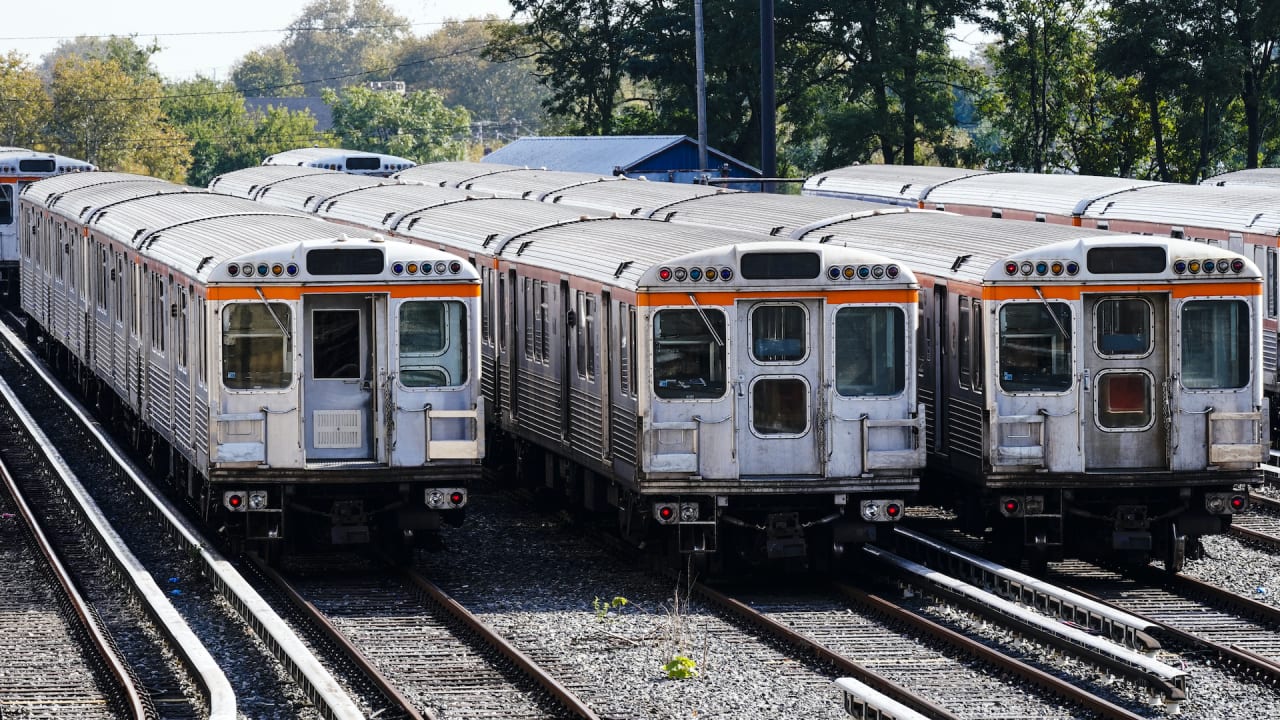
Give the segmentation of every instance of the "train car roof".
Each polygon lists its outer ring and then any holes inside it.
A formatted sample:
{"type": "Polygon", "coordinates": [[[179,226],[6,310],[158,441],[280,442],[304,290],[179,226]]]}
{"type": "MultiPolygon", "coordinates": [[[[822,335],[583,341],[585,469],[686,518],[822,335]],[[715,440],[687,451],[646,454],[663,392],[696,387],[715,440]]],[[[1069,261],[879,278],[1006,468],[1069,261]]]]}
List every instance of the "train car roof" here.
{"type": "Polygon", "coordinates": [[[810,176],[802,186],[802,192],[807,195],[830,195],[842,197],[873,199],[914,206],[935,186],[963,178],[988,173],[989,171],[932,166],[876,165],[857,165],[830,170],[810,176]]]}
{"type": "Polygon", "coordinates": [[[1257,185],[1275,188],[1280,188],[1280,168],[1274,167],[1270,168],[1258,168],[1241,170],[1222,173],[1208,178],[1202,181],[1201,185],[1224,186],[1257,185]]]}
{"type": "Polygon", "coordinates": [[[1275,236],[1280,234],[1280,194],[1271,188],[1241,185],[1225,188],[1197,185],[1159,184],[1144,187],[1137,191],[1121,193],[1100,199],[1088,205],[1083,214],[1086,218],[1111,221],[1122,220],[1164,224],[1172,226],[1210,228],[1242,233],[1254,233],[1275,236]]]}
{"type": "Polygon", "coordinates": [[[457,187],[472,179],[503,172],[528,169],[522,166],[470,161],[449,161],[422,164],[397,173],[393,177],[403,180],[437,185],[443,187],[457,187]]]}
{"type": "Polygon", "coordinates": [[[808,241],[840,243],[890,256],[918,273],[980,285],[989,268],[1013,254],[1060,242],[1077,241],[1088,238],[1116,238],[1115,234],[1105,231],[1077,228],[1065,225],[1005,221],[987,218],[978,218],[933,211],[918,211],[861,215],[811,228],[799,238],[808,241]]]}
{"type": "Polygon", "coordinates": [[[270,197],[270,202],[304,212],[312,212],[325,202],[337,195],[361,188],[374,187],[390,181],[380,178],[339,173],[308,176],[305,183],[295,182],[290,179],[284,179],[264,186],[258,189],[256,198],[263,199],[270,197]]]}
{"type": "Polygon", "coordinates": [[[369,226],[381,226],[393,231],[398,229],[404,216],[443,204],[484,197],[463,190],[427,185],[411,184],[391,184],[354,189],[349,192],[339,194],[320,204],[317,213],[326,219],[369,226]]]}
{"type": "MultiPolygon", "coordinates": [[[[588,173],[569,172],[534,169],[517,168],[505,170],[471,178],[453,185],[458,188],[489,193],[497,197],[508,197],[532,200],[540,200],[549,193],[582,184],[604,182],[622,182],[619,178],[588,173]]],[[[403,172],[395,177],[400,180],[423,180],[414,172],[403,172]]]]}
{"type": "MultiPolygon", "coordinates": [[[[510,198],[478,198],[443,204],[407,212],[398,219],[396,234],[401,237],[440,243],[477,255],[496,255],[503,239],[517,233],[533,228],[579,220],[584,217],[583,210],[510,198]]],[[[406,205],[406,210],[412,210],[411,206],[406,205]]]]}
{"type": "Polygon", "coordinates": [[[261,188],[281,180],[314,175],[329,175],[350,177],[344,173],[318,168],[283,165],[260,165],[221,174],[213,178],[208,185],[210,190],[239,197],[252,199],[261,188]]]}
{"type": "Polygon", "coordinates": [[[905,211],[897,208],[886,208],[884,204],[855,200],[806,196],[789,196],[755,193],[735,193],[694,198],[668,206],[654,216],[658,219],[718,227],[763,234],[780,238],[786,238],[817,221],[871,213],[905,211]]]}
{"type": "Polygon", "coordinates": [[[416,166],[416,161],[402,157],[384,153],[360,151],[340,148],[308,147],[283,151],[269,156],[263,160],[262,165],[275,165],[312,166],[343,172],[375,172],[389,174],[416,166]]]}
{"type": "Polygon", "coordinates": [[[1154,181],[1094,176],[1022,173],[984,173],[963,178],[935,187],[927,193],[923,201],[930,207],[956,204],[996,209],[1048,213],[1068,217],[1081,214],[1088,205],[1102,198],[1113,198],[1125,192],[1162,185],[1154,181]]]}
{"type": "Polygon", "coordinates": [[[92,186],[119,183],[137,183],[141,182],[166,185],[165,181],[142,175],[114,172],[95,172],[91,173],[78,173],[49,177],[30,184],[24,188],[22,195],[30,201],[48,207],[52,198],[64,192],[92,186]]]}
{"type": "Polygon", "coordinates": [[[596,182],[578,185],[554,191],[542,197],[544,201],[618,214],[619,216],[650,217],[657,211],[670,205],[693,197],[742,192],[734,189],[697,184],[662,182],[629,179],[624,176],[619,182],[596,182]]]}

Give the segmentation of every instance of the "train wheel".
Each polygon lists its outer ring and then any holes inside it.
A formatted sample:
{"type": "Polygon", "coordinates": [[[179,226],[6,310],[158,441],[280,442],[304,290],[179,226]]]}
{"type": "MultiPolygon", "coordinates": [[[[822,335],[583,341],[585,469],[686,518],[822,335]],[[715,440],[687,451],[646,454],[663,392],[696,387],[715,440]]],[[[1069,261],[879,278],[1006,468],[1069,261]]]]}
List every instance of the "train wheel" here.
{"type": "Polygon", "coordinates": [[[1185,563],[1188,540],[1186,535],[1179,534],[1176,523],[1170,523],[1169,529],[1168,542],[1165,552],[1164,562],[1166,571],[1171,574],[1179,572],[1183,569],[1185,563]]]}

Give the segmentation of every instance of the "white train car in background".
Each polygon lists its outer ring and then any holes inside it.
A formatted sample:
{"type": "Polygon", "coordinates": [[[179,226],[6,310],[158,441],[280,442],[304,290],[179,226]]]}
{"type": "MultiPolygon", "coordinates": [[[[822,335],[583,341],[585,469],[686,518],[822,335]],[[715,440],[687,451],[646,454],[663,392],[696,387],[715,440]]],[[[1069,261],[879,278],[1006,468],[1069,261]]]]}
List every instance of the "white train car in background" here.
{"type": "Polygon", "coordinates": [[[28,187],[21,198],[23,309],[54,362],[106,411],[116,430],[127,435],[193,504],[208,523],[234,541],[274,553],[293,540],[335,545],[377,542],[397,551],[430,542],[441,524],[462,522],[469,484],[478,477],[485,439],[478,353],[480,284],[476,269],[452,255],[328,223],[306,215],[139,176],[88,172],[41,181],[28,187]]]}
{"type": "Polygon", "coordinates": [[[309,167],[358,175],[385,177],[415,166],[416,162],[410,159],[383,153],[357,151],[340,148],[328,148],[312,147],[283,151],[267,157],[262,164],[302,167],[309,167]]]}
{"type": "Polygon", "coordinates": [[[0,304],[17,305],[19,301],[19,280],[17,206],[17,198],[28,184],[43,179],[69,173],[87,172],[97,170],[93,164],[72,158],[18,147],[5,146],[0,148],[0,304]]]}
{"type": "Polygon", "coordinates": [[[1280,190],[1280,168],[1255,168],[1228,172],[1213,176],[1201,181],[1201,185],[1228,187],[1242,185],[1257,185],[1280,190]]]}
{"type": "Polygon", "coordinates": [[[483,345],[486,389],[493,422],[517,473],[536,485],[554,488],[588,507],[616,512],[624,536],[719,561],[732,557],[830,560],[833,551],[874,537],[876,527],[897,521],[918,484],[924,457],[923,416],[916,400],[915,349],[918,285],[908,268],[879,253],[610,215],[433,185],[387,185],[335,191],[330,178],[301,174],[295,179],[267,179],[257,167],[220,176],[210,187],[296,207],[314,207],[324,217],[455,253],[480,267],[485,289],[483,345]]]}

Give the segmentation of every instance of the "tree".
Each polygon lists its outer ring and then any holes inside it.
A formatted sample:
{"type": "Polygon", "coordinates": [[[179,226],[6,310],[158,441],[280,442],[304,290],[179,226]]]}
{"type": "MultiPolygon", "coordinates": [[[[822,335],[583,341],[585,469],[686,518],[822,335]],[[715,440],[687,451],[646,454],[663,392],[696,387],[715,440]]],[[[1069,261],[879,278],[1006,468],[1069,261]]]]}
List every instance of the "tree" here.
{"type": "Polygon", "coordinates": [[[150,79],[159,80],[161,75],[151,66],[150,57],[162,49],[154,39],[150,45],[138,45],[135,34],[127,37],[111,36],[105,38],[90,36],[78,36],[71,40],[61,40],[57,47],[43,58],[42,71],[47,80],[52,77],[54,68],[59,60],[69,57],[114,61],[123,72],[136,81],[141,82],[150,79]]]}
{"type": "Polygon", "coordinates": [[[1235,0],[1233,10],[1235,39],[1242,59],[1241,98],[1243,105],[1247,135],[1245,151],[1245,168],[1258,168],[1263,133],[1263,115],[1269,95],[1266,91],[1277,61],[1277,43],[1280,39],[1280,5],[1272,0],[1235,0]]]}
{"type": "Polygon", "coordinates": [[[138,79],[127,74],[116,61],[69,56],[57,60],[53,68],[50,138],[57,152],[89,161],[104,169],[140,168],[157,173],[167,179],[181,181],[190,161],[186,144],[182,142],[161,112],[160,101],[162,93],[159,81],[154,78],[138,79]]]}
{"type": "Polygon", "coordinates": [[[289,25],[282,47],[286,56],[297,68],[308,89],[304,94],[315,95],[318,89],[328,87],[338,88],[365,81],[368,69],[365,64],[369,57],[384,47],[396,44],[409,34],[409,21],[389,9],[382,0],[316,0],[305,7],[299,18],[289,25]]]}
{"type": "Polygon", "coordinates": [[[249,52],[236,63],[231,72],[231,80],[237,90],[245,97],[291,97],[304,95],[305,87],[297,82],[299,78],[299,70],[288,58],[281,47],[269,47],[249,52]]]}
{"type": "Polygon", "coordinates": [[[11,52],[0,57],[0,145],[11,145],[35,148],[40,145],[44,129],[50,118],[51,106],[38,71],[28,63],[22,55],[11,52]]]}
{"type": "Polygon", "coordinates": [[[409,90],[436,90],[448,106],[465,106],[481,131],[487,134],[498,133],[513,137],[523,134],[538,134],[544,125],[545,113],[541,104],[551,96],[545,86],[533,81],[534,62],[526,57],[501,62],[494,62],[481,56],[490,38],[490,27],[509,25],[491,16],[483,20],[451,21],[427,37],[406,39],[392,54],[389,63],[397,68],[395,77],[406,82],[409,90]]]}
{"type": "Polygon", "coordinates": [[[528,13],[529,22],[496,27],[484,57],[499,62],[532,57],[539,79],[551,89],[551,97],[543,104],[549,111],[562,117],[576,119],[576,132],[604,135],[612,134],[615,107],[619,104],[625,68],[637,41],[636,33],[640,23],[642,6],[638,0],[511,0],[514,13],[528,13]]]}
{"type": "Polygon", "coordinates": [[[449,109],[434,91],[416,91],[403,95],[393,92],[381,92],[353,85],[340,93],[327,89],[321,95],[333,109],[333,132],[343,146],[352,149],[393,154],[424,162],[461,159],[464,155],[470,120],[467,110],[461,108],[449,109]]]}

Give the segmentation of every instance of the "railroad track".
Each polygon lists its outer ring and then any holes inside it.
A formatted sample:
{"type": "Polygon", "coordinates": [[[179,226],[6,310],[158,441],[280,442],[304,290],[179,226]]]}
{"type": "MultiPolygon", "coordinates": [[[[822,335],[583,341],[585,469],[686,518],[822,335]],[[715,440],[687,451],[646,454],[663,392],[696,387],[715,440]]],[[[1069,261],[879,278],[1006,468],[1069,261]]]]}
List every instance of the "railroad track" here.
{"type": "Polygon", "coordinates": [[[260,566],[260,570],[288,595],[294,607],[347,654],[350,661],[376,680],[387,696],[397,698],[395,712],[406,718],[440,717],[529,719],[559,717],[597,718],[590,709],[549,674],[414,569],[390,570],[378,563],[360,562],[335,570],[333,558],[291,560],[282,574],[260,566]]]}
{"type": "MultiPolygon", "coordinates": [[[[7,464],[0,461],[0,586],[5,587],[0,599],[0,637],[7,638],[0,646],[6,669],[0,682],[0,716],[6,715],[6,708],[34,716],[73,715],[78,718],[155,717],[155,711],[93,609],[76,587],[76,583],[9,472],[7,464]]],[[[12,440],[12,431],[0,431],[0,443],[12,440]]]]}
{"type": "Polygon", "coordinates": [[[1254,493],[1250,494],[1250,507],[1246,512],[1235,515],[1228,534],[1245,542],[1274,551],[1280,551],[1280,500],[1268,495],[1254,493]]]}

